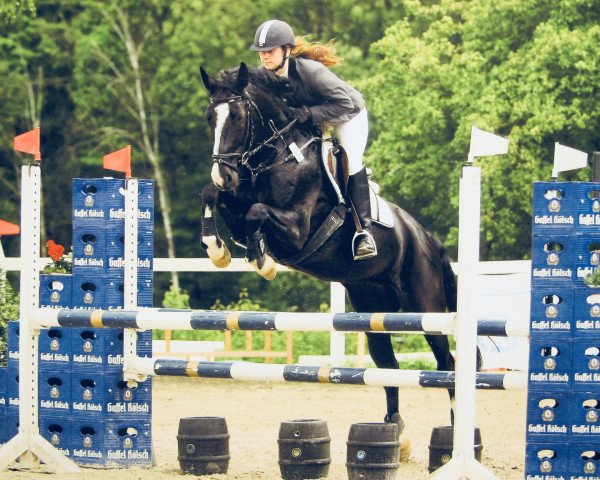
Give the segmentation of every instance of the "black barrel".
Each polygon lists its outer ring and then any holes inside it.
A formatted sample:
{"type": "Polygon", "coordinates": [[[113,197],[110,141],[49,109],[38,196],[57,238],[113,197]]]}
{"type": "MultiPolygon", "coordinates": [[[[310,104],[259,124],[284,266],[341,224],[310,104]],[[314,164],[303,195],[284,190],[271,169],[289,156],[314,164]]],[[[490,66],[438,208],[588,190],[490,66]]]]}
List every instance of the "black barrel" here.
{"type": "Polygon", "coordinates": [[[314,419],[301,419],[282,422],[280,426],[278,443],[279,447],[279,463],[281,475],[284,480],[297,480],[322,478],[327,476],[331,462],[330,449],[330,440],[327,424],[324,420],[314,419]]]}
{"type": "Polygon", "coordinates": [[[177,438],[178,442],[178,458],[182,472],[186,474],[204,475],[215,474],[225,474],[228,469],[230,457],[229,450],[229,436],[225,417],[187,417],[180,419],[177,438]]]}
{"type": "Polygon", "coordinates": [[[347,444],[347,459],[346,464],[349,480],[391,480],[395,478],[399,465],[399,449],[400,443],[397,439],[397,425],[393,423],[358,423],[352,425],[349,432],[347,444]]]}
{"type": "MultiPolygon", "coordinates": [[[[433,428],[430,441],[429,450],[429,462],[428,471],[431,473],[445,464],[451,459],[453,447],[453,426],[441,426],[433,428]]],[[[475,427],[474,434],[474,455],[477,460],[481,462],[482,447],[480,429],[475,427]]]]}

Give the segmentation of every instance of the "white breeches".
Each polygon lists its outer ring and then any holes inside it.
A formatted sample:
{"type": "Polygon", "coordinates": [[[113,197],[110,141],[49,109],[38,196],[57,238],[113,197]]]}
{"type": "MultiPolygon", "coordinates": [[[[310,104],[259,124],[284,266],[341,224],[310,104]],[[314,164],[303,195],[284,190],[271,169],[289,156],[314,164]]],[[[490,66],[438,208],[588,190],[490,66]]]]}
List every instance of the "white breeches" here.
{"type": "Polygon", "coordinates": [[[346,122],[334,125],[334,129],[336,133],[337,138],[347,154],[349,163],[349,174],[354,175],[364,167],[363,162],[363,155],[366,147],[368,136],[368,117],[366,108],[363,108],[357,115],[346,122]]]}

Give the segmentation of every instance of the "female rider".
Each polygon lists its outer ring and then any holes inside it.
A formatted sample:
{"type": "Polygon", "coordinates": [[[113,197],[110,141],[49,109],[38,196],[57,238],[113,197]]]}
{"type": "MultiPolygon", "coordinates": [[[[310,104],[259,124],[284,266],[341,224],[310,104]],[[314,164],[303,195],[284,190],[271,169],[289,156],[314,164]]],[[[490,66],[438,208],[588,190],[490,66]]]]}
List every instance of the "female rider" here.
{"type": "Polygon", "coordinates": [[[368,135],[368,120],[363,97],[358,91],[335,75],[328,67],[338,65],[341,61],[330,44],[322,45],[308,42],[301,37],[296,38],[292,29],[287,23],[279,20],[268,20],[257,28],[254,42],[250,49],[258,52],[263,67],[287,78],[289,83],[288,105],[294,108],[294,116],[300,124],[311,124],[322,128],[326,125],[333,127],[340,143],[347,155],[349,163],[349,178],[348,187],[350,198],[360,220],[362,231],[358,235],[358,242],[355,249],[355,259],[360,260],[377,255],[377,251],[374,239],[371,233],[371,213],[369,189],[366,170],[363,164],[363,157],[368,135]]]}

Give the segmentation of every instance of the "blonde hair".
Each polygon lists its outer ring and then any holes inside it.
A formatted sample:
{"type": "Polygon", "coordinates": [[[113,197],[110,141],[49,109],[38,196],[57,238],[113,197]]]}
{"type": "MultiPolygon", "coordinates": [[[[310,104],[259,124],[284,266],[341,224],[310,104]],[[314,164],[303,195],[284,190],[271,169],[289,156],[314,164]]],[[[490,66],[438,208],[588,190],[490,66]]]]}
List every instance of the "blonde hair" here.
{"type": "Polygon", "coordinates": [[[340,65],[342,62],[342,58],[338,56],[333,46],[334,40],[331,40],[325,44],[321,44],[316,42],[311,42],[307,40],[306,36],[296,36],[295,41],[296,45],[291,48],[290,56],[297,58],[305,58],[317,61],[328,67],[334,67],[340,65]]]}

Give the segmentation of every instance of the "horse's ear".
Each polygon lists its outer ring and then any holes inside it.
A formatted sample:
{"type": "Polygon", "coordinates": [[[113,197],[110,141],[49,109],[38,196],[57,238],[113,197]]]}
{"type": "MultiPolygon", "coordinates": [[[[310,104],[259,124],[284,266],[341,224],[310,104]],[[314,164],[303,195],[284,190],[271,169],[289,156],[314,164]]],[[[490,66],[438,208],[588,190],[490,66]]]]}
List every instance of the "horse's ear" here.
{"type": "Polygon", "coordinates": [[[202,80],[203,83],[207,90],[212,91],[213,85],[213,81],[209,75],[207,73],[201,65],[200,68],[200,72],[202,80]]]}
{"type": "Polygon", "coordinates": [[[241,62],[238,72],[236,86],[241,92],[246,87],[249,81],[249,73],[247,65],[243,62],[241,62]]]}

